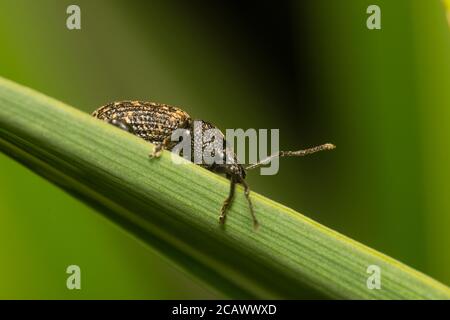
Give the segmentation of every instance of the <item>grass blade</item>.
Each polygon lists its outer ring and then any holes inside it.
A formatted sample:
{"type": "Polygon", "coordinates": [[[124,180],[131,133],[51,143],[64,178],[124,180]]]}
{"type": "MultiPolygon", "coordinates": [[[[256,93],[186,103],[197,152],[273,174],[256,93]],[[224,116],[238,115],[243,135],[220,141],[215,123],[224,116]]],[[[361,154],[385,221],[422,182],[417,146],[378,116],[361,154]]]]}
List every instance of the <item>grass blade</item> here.
{"type": "Polygon", "coordinates": [[[107,216],[190,272],[231,297],[240,298],[303,298],[326,297],[358,299],[450,299],[450,288],[409,267],[315,222],[293,210],[252,192],[255,211],[261,224],[259,231],[254,231],[241,186],[237,190],[237,196],[229,214],[225,230],[218,225],[218,212],[230,185],[227,180],[193,164],[174,165],[167,151],[158,160],[149,160],[148,155],[154,146],[142,140],[49,97],[4,79],[0,78],[0,149],[4,152],[75,196],[97,208],[107,216]],[[381,270],[381,290],[369,290],[366,285],[368,275],[366,271],[369,265],[378,265],[381,270]]]}

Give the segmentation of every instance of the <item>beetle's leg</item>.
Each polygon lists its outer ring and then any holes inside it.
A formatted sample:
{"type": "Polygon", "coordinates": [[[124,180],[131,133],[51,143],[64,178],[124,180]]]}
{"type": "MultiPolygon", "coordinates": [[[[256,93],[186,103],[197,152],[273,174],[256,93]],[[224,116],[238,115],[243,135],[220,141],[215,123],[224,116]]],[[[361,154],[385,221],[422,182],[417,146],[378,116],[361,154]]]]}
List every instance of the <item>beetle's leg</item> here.
{"type": "Polygon", "coordinates": [[[131,133],[134,134],[134,131],[132,127],[126,122],[122,120],[116,119],[107,119],[106,122],[115,126],[121,129],[131,133]]]}
{"type": "MultiPolygon", "coordinates": [[[[152,152],[149,156],[151,158],[158,158],[161,154],[163,150],[171,149],[173,147],[174,141],[172,141],[172,134],[169,134],[161,143],[156,145],[152,152]]],[[[181,123],[178,128],[178,129],[187,128],[189,127],[191,123],[191,119],[187,119],[181,123]]]]}
{"type": "Polygon", "coordinates": [[[244,187],[244,192],[246,199],[247,199],[251,215],[253,220],[253,224],[255,229],[259,226],[259,224],[254,213],[254,211],[252,203],[250,197],[250,190],[248,185],[245,180],[242,180],[240,181],[244,187]]]}
{"type": "Polygon", "coordinates": [[[157,158],[161,156],[162,151],[168,149],[171,144],[171,135],[170,135],[164,139],[160,144],[156,144],[152,152],[149,156],[151,158],[157,158]]]}
{"type": "Polygon", "coordinates": [[[219,221],[222,224],[224,224],[226,216],[227,211],[234,197],[235,188],[236,182],[233,180],[231,180],[230,185],[230,189],[228,197],[225,200],[223,204],[220,212],[219,221]]]}

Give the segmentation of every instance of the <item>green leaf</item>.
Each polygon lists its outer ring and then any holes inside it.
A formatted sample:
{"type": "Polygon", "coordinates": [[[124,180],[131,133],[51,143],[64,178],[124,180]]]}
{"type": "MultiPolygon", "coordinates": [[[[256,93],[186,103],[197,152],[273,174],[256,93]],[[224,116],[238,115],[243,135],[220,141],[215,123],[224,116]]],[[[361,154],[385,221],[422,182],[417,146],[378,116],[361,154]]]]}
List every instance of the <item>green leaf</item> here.
{"type": "Polygon", "coordinates": [[[327,297],[357,299],[450,299],[450,288],[397,261],[321,225],[293,210],[255,193],[251,195],[261,227],[254,231],[242,188],[238,186],[237,195],[228,216],[224,229],[217,223],[219,210],[229,190],[229,181],[191,163],[174,164],[171,159],[172,153],[166,152],[158,159],[148,159],[153,145],[40,93],[0,78],[0,147],[2,151],[80,199],[99,209],[103,214],[171,259],[186,270],[233,298],[302,298],[327,297]],[[369,276],[367,269],[372,264],[381,269],[381,289],[368,289],[366,283],[369,276]]]}

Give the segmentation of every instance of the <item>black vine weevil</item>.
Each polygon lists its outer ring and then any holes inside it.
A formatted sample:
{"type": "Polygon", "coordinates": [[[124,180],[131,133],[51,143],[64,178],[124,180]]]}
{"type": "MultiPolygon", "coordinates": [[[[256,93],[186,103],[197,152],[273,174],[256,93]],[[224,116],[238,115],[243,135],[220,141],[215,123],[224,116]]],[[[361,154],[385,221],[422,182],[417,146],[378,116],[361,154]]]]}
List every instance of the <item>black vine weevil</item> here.
{"type": "MultiPolygon", "coordinates": [[[[158,157],[161,151],[165,149],[170,150],[174,147],[174,143],[171,139],[172,132],[177,129],[185,129],[190,131],[192,139],[197,136],[195,130],[200,130],[203,132],[210,129],[217,129],[214,125],[202,120],[194,120],[184,111],[179,108],[164,104],[139,101],[122,101],[108,104],[101,107],[92,113],[92,116],[105,121],[144,139],[156,145],[152,157],[158,157]],[[194,122],[200,122],[201,126],[194,126],[194,122]]],[[[224,151],[228,158],[226,162],[221,164],[214,163],[212,164],[200,163],[200,165],[211,171],[225,175],[231,181],[229,195],[225,200],[220,211],[219,221],[223,224],[225,221],[227,211],[234,197],[235,186],[238,182],[243,185],[246,199],[247,199],[254,226],[258,226],[250,197],[250,190],[248,185],[245,180],[246,174],[246,170],[256,168],[268,162],[271,158],[289,156],[302,156],[324,150],[330,150],[336,148],[331,144],[325,144],[304,150],[296,151],[281,151],[267,158],[245,168],[238,162],[234,150],[230,150],[227,145],[224,138],[224,151]]],[[[210,142],[206,143],[202,141],[201,148],[206,148],[210,142]]],[[[192,152],[192,160],[194,156],[192,152]]]]}

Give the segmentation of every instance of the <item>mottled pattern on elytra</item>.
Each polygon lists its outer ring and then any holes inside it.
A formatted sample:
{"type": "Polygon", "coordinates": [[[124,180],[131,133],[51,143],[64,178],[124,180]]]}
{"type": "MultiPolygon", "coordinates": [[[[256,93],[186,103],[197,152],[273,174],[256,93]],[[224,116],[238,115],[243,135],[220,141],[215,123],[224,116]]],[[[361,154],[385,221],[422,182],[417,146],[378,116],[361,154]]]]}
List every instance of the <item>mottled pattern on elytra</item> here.
{"type": "Polygon", "coordinates": [[[176,129],[181,128],[187,128],[190,123],[190,116],[184,111],[178,108],[169,105],[150,102],[138,101],[124,101],[111,103],[101,107],[92,113],[92,116],[102,120],[110,120],[115,119],[125,122],[132,129],[134,134],[154,144],[159,144],[176,129]]]}

